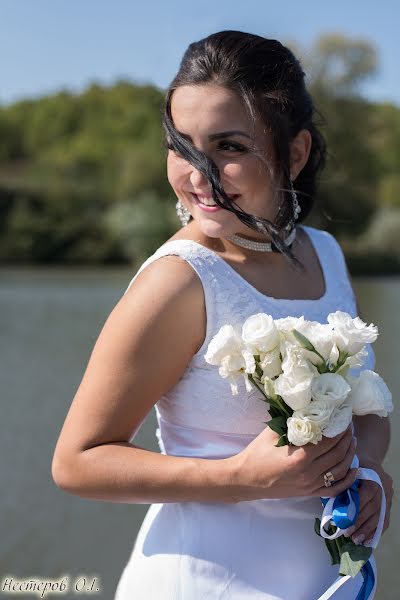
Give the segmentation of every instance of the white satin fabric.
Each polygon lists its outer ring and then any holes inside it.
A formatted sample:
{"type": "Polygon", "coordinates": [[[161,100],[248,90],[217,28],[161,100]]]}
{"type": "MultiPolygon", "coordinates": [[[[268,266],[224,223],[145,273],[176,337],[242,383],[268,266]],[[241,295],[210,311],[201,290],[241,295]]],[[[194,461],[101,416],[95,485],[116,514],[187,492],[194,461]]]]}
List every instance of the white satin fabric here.
{"type": "MultiPolygon", "coordinates": [[[[118,584],[114,600],[317,600],[336,579],[338,570],[332,566],[323,540],[314,533],[314,519],[321,516],[322,506],[319,497],[296,497],[288,499],[246,501],[234,504],[200,502],[158,503],[150,505],[118,584]]],[[[223,324],[242,322],[253,313],[266,312],[275,318],[303,315],[307,319],[325,322],[328,314],[340,309],[356,316],[355,298],[348,280],[342,250],[330,233],[302,225],[310,238],[318,255],[325,280],[325,294],[317,300],[298,300],[278,299],[261,294],[214,252],[191,240],[177,240],[165,243],[143,263],[127,288],[150,262],[169,254],[179,255],[194,268],[203,285],[207,316],[206,336],[201,348],[192,358],[180,380],[155,405],[158,427],[156,434],[161,452],[169,455],[212,459],[228,457],[238,453],[264,429],[267,418],[266,406],[257,390],[247,393],[243,381],[237,396],[232,396],[229,384],[219,376],[217,368],[205,362],[204,355],[211,339],[223,324]]],[[[363,581],[359,575],[335,594],[334,600],[354,600],[363,581]]],[[[374,368],[374,351],[369,345],[365,368],[374,368]]]]}

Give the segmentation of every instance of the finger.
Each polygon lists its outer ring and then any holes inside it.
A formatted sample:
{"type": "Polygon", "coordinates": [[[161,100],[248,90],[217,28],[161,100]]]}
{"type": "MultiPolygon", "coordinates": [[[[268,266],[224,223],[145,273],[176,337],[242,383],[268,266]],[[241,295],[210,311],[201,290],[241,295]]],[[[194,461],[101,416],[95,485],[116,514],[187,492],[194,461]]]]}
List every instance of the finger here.
{"type": "MultiPolygon", "coordinates": [[[[357,473],[358,469],[354,468],[353,469],[349,469],[347,474],[344,478],[328,487],[324,485],[315,488],[311,495],[317,495],[323,497],[335,497],[337,496],[349,488],[353,484],[357,477],[357,473]]],[[[315,484],[318,484],[317,480],[315,484]]],[[[320,478],[323,480],[323,477],[320,478]]]]}
{"type": "Polygon", "coordinates": [[[376,483],[372,481],[360,480],[359,497],[360,495],[360,516],[366,506],[371,502],[378,508],[380,509],[383,497],[381,488],[376,483]]]}
{"type": "MultiPolygon", "coordinates": [[[[354,543],[359,544],[365,542],[369,544],[374,535],[379,521],[382,498],[377,498],[376,494],[374,494],[370,501],[366,503],[360,513],[356,522],[353,527],[349,529],[347,533],[350,535],[354,543]]],[[[386,521],[386,517],[385,519],[382,532],[387,528],[385,523],[386,521]]]]}
{"type": "Polygon", "coordinates": [[[348,429],[340,434],[334,437],[330,438],[323,436],[321,441],[317,444],[310,443],[302,446],[303,450],[310,456],[311,461],[318,460],[322,456],[330,452],[334,448],[343,440],[350,440],[351,436],[351,432],[348,429]]]}
{"type": "Polygon", "coordinates": [[[347,435],[342,437],[338,444],[337,444],[327,452],[321,455],[314,461],[316,465],[312,465],[318,469],[320,473],[324,473],[328,470],[330,470],[344,460],[351,447],[353,447],[353,453],[355,450],[355,441],[353,437],[347,435]]]}
{"type": "Polygon", "coordinates": [[[353,437],[351,426],[349,426],[345,431],[338,435],[334,437],[330,438],[323,436],[321,441],[313,447],[316,449],[316,460],[328,453],[340,445],[347,447],[353,437]]]}
{"type": "Polygon", "coordinates": [[[360,526],[351,536],[352,541],[357,545],[361,544],[365,541],[370,541],[373,537],[375,533],[378,524],[379,518],[379,511],[377,511],[360,526]]]}
{"type": "Polygon", "coordinates": [[[359,494],[360,504],[360,514],[364,507],[371,501],[375,500],[377,504],[380,504],[382,499],[382,495],[377,493],[376,484],[370,481],[360,480],[359,494]]]}
{"type": "Polygon", "coordinates": [[[347,530],[348,537],[350,536],[357,535],[367,522],[377,514],[379,519],[380,506],[372,499],[370,502],[366,504],[360,512],[354,525],[347,530]]]}
{"type": "Polygon", "coordinates": [[[317,478],[323,481],[325,472],[330,471],[334,477],[336,481],[339,481],[346,476],[350,468],[355,452],[355,440],[352,438],[348,439],[344,438],[335,451],[331,453],[327,453],[318,459],[313,466],[317,474],[317,478]]]}

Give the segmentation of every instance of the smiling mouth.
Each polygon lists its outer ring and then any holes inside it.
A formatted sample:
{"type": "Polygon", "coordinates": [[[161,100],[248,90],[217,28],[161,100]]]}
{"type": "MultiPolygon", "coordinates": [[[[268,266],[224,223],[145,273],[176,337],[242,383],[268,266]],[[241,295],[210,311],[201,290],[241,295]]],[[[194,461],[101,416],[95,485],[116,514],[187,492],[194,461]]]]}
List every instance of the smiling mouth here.
{"type": "MultiPolygon", "coordinates": [[[[213,198],[201,196],[199,196],[196,194],[191,192],[191,194],[196,203],[203,205],[202,206],[215,207],[222,208],[218,205],[217,205],[213,198]]],[[[241,194],[234,194],[232,195],[228,195],[229,199],[233,200],[237,199],[240,195],[241,194]]]]}

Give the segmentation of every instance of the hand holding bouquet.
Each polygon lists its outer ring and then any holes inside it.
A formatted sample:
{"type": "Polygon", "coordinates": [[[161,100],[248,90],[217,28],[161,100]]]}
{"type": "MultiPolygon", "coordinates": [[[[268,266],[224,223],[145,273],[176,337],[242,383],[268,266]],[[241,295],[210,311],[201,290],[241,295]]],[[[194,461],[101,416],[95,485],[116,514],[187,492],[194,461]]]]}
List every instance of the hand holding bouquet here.
{"type": "MultiPolygon", "coordinates": [[[[209,364],[218,366],[220,376],[228,380],[233,394],[238,395],[238,383],[243,377],[248,393],[256,386],[267,403],[270,419],[264,423],[279,435],[278,446],[287,445],[302,446],[306,444],[318,444],[323,437],[332,438],[344,432],[350,425],[353,415],[374,414],[385,418],[393,409],[392,396],[383,379],[374,371],[365,369],[357,376],[351,375],[351,369],[362,368],[367,355],[366,344],[374,343],[379,333],[374,324],[367,325],[359,317],[353,318],[348,313],[337,311],[328,315],[326,324],[294,317],[275,319],[264,313],[252,314],[241,326],[223,325],[211,341],[204,357],[209,364]]],[[[324,538],[334,564],[340,564],[340,575],[355,576],[361,568],[365,584],[365,599],[369,594],[374,574],[368,561],[372,551],[371,547],[355,545],[350,539],[340,537],[357,520],[359,479],[348,490],[336,498],[321,498],[324,508],[322,519],[316,519],[316,532],[324,538]]],[[[368,469],[359,469],[359,478],[372,479],[382,486],[376,473],[368,469]]],[[[376,547],[381,533],[385,509],[383,497],[380,523],[371,546],[376,547]]],[[[324,475],[326,488],[335,480],[330,471],[324,475]]],[[[351,466],[359,467],[356,456],[356,462],[351,466]]]]}

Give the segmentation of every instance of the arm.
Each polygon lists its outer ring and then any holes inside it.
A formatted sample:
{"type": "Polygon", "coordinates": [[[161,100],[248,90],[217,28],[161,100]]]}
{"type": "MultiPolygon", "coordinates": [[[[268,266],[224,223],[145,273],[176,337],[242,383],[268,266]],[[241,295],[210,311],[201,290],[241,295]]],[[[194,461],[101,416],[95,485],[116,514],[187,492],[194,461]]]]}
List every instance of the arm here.
{"type": "MultiPolygon", "coordinates": [[[[382,464],[390,444],[390,423],[389,418],[382,418],[376,415],[355,416],[353,417],[354,431],[357,438],[357,454],[360,460],[361,466],[372,466],[372,464],[382,464]]],[[[356,301],[357,313],[360,317],[360,308],[354,290],[353,291],[356,301]]],[[[349,280],[351,283],[351,277],[348,269],[346,265],[349,280]]]]}
{"type": "Polygon", "coordinates": [[[357,454],[359,458],[361,466],[368,466],[374,464],[382,464],[386,455],[390,442],[390,422],[388,417],[380,417],[376,415],[372,415],[358,416],[354,415],[353,419],[355,434],[357,438],[357,454]]]}
{"type": "MultiPolygon", "coordinates": [[[[391,477],[384,469],[382,465],[389,447],[391,431],[389,418],[370,414],[362,416],[353,415],[354,433],[357,438],[357,454],[361,467],[373,469],[379,475],[384,488],[386,500],[386,511],[383,532],[389,527],[390,515],[393,493],[393,481],[391,477]]],[[[356,524],[348,531],[355,543],[369,542],[373,537],[378,521],[381,504],[381,494],[377,494],[377,487],[375,483],[363,480],[360,490],[360,512],[356,524]]],[[[357,315],[361,314],[356,296],[357,315]]],[[[347,268],[347,272],[350,282],[351,277],[347,268]]]]}
{"type": "Polygon", "coordinates": [[[145,268],[110,314],[95,345],[82,380],[71,405],[56,446],[52,464],[52,475],[55,482],[61,489],[79,496],[117,502],[140,503],[204,500],[230,501],[228,484],[229,474],[226,461],[167,456],[138,447],[128,442],[157,400],[179,380],[191,358],[204,339],[205,324],[202,286],[193,269],[179,257],[167,256],[159,259],[145,268]]]}
{"type": "Polygon", "coordinates": [[[142,504],[191,501],[206,502],[234,502],[229,486],[230,482],[226,459],[212,460],[170,456],[156,453],[126,442],[115,442],[95,446],[84,451],[74,458],[68,472],[66,464],[60,465],[55,464],[53,468],[53,477],[59,487],[70,493],[87,498],[116,502],[142,504]]]}
{"type": "MultiPolygon", "coordinates": [[[[357,454],[361,467],[369,468],[373,470],[379,475],[384,489],[386,501],[386,508],[383,532],[389,527],[393,493],[393,481],[391,476],[387,473],[382,465],[390,442],[390,423],[388,417],[380,417],[376,415],[353,416],[354,429],[357,440],[357,454]]],[[[370,542],[375,532],[378,522],[381,506],[382,496],[376,483],[363,480],[360,489],[360,513],[354,526],[348,531],[356,544],[370,542]]]]}

